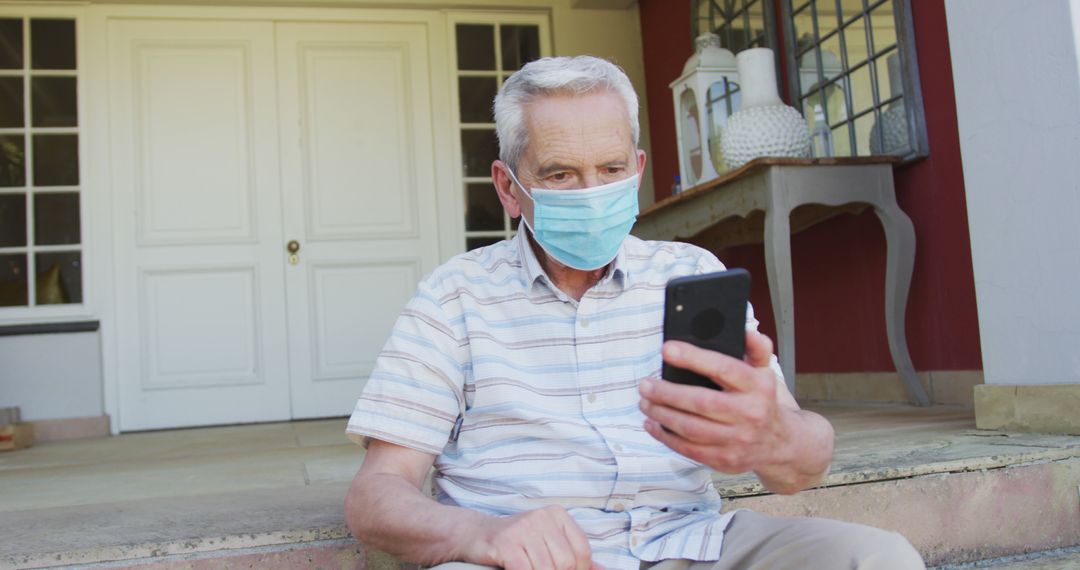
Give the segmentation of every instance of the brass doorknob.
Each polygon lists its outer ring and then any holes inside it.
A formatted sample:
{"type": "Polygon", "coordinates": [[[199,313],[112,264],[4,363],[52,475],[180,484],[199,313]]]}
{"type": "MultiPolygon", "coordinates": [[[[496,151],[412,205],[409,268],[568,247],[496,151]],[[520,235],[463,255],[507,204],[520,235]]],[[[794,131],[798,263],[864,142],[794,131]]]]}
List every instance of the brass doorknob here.
{"type": "Polygon", "coordinates": [[[293,254],[297,253],[300,249],[300,243],[296,240],[292,240],[288,242],[287,247],[288,252],[293,254]]]}

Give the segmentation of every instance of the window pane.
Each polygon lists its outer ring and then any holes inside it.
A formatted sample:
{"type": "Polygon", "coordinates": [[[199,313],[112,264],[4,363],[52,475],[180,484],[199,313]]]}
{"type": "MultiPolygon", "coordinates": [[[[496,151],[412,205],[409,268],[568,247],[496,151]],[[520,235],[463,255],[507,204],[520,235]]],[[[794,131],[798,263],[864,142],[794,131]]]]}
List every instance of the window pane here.
{"type": "Polygon", "coordinates": [[[821,51],[821,60],[823,71],[823,80],[819,74],[818,67],[818,49],[813,49],[804,54],[800,61],[799,81],[802,94],[806,94],[812,91],[816,91],[821,83],[830,81],[840,75],[843,71],[841,62],[839,57],[831,51],[821,51]]]}
{"type": "Polygon", "coordinates": [[[765,25],[764,2],[761,0],[754,0],[748,8],[748,12],[752,36],[750,45],[747,47],[768,47],[765,31],[765,25]]]}
{"type": "Polygon", "coordinates": [[[32,69],[61,70],[76,70],[75,25],[74,20],[58,20],[36,19],[31,21],[31,55],[32,69]]]}
{"type": "Polygon", "coordinates": [[[871,81],[870,69],[870,65],[864,65],[851,73],[849,84],[851,87],[853,115],[857,115],[863,111],[872,108],[874,104],[871,81]]]}
{"type": "Polygon", "coordinates": [[[885,154],[904,155],[911,151],[909,139],[909,126],[904,101],[898,100],[887,105],[885,110],[881,112],[880,118],[873,128],[873,132],[870,143],[873,154],[885,154]]]}
{"type": "Polygon", "coordinates": [[[838,28],[838,21],[835,0],[818,0],[814,5],[817,16],[818,28],[818,38],[824,38],[838,28]]]}
{"type": "Polygon", "coordinates": [[[875,121],[874,113],[872,112],[862,116],[855,120],[856,144],[856,154],[860,156],[867,156],[871,154],[871,134],[875,121]]]}
{"type": "Polygon", "coordinates": [[[843,22],[849,22],[854,17],[856,17],[860,15],[864,9],[864,5],[863,0],[840,0],[843,22]]]}
{"type": "Polygon", "coordinates": [[[26,245],[26,196],[22,193],[12,195],[0,195],[0,247],[21,247],[26,245]]]}
{"type": "Polygon", "coordinates": [[[66,186],[79,184],[79,170],[78,139],[77,135],[35,135],[33,139],[34,157],[34,186],[66,186]]]}
{"type": "Polygon", "coordinates": [[[0,19],[0,69],[19,69],[23,68],[23,23],[22,19],[0,19]]]}
{"type": "Polygon", "coordinates": [[[458,70],[495,70],[494,25],[458,24],[456,32],[458,70]]]}
{"type": "Polygon", "coordinates": [[[20,128],[24,126],[24,108],[23,77],[0,77],[0,128],[20,128]]]}
{"type": "Polygon", "coordinates": [[[34,242],[38,245],[53,245],[76,244],[80,243],[80,230],[79,197],[77,193],[60,193],[58,194],[37,194],[34,198],[34,242]]]}
{"type": "Polygon", "coordinates": [[[28,289],[26,281],[27,269],[27,263],[25,254],[6,254],[0,256],[0,306],[24,306],[28,304],[28,289]]]}
{"type": "Polygon", "coordinates": [[[869,53],[866,36],[866,30],[865,21],[862,17],[847,26],[844,30],[845,45],[848,56],[848,63],[849,67],[853,67],[859,63],[869,58],[869,53]]]}
{"type": "Polygon", "coordinates": [[[18,187],[25,186],[25,138],[20,135],[0,136],[0,187],[18,187]]]}
{"type": "Polygon", "coordinates": [[[795,13],[792,16],[794,33],[796,40],[798,53],[814,43],[813,14],[812,9],[807,7],[795,13]]]}
{"type": "MultiPolygon", "coordinates": [[[[821,48],[823,64],[826,80],[834,79],[843,69],[843,60],[841,56],[842,52],[840,44],[840,37],[837,33],[821,43],[821,48]]],[[[851,64],[849,61],[848,65],[850,68],[851,64]]]]}
{"type": "Polygon", "coordinates": [[[505,238],[497,237],[477,237],[475,238],[467,238],[466,243],[466,249],[471,250],[493,244],[503,240],[505,238]]]}
{"type": "Polygon", "coordinates": [[[491,166],[494,160],[498,159],[498,146],[494,129],[490,130],[463,130],[461,134],[464,176],[475,177],[489,177],[491,172],[491,166]]]}
{"type": "Polygon", "coordinates": [[[852,156],[852,149],[850,141],[850,137],[847,122],[832,129],[832,140],[834,156],[852,156]]]}
{"type": "Polygon", "coordinates": [[[510,71],[518,69],[529,62],[540,58],[539,27],[529,25],[503,25],[500,29],[500,34],[502,58],[502,69],[510,71]]]}
{"type": "Polygon", "coordinates": [[[466,191],[467,196],[466,209],[466,231],[496,231],[504,229],[504,220],[503,209],[494,186],[490,184],[468,184],[466,191]]]}
{"type": "Polygon", "coordinates": [[[32,123],[34,127],[73,127],[78,125],[77,108],[76,77],[39,77],[31,79],[32,123]]]}
{"type": "Polygon", "coordinates": [[[36,300],[36,305],[82,303],[82,287],[81,256],[80,252],[37,253],[35,260],[37,269],[36,300]]]}
{"type": "Polygon", "coordinates": [[[890,0],[875,8],[870,15],[870,20],[872,29],[874,50],[875,53],[881,53],[891,46],[895,45],[897,41],[896,26],[896,22],[893,10],[893,2],[890,0]]]}
{"type": "Polygon", "coordinates": [[[746,26],[746,19],[741,12],[739,15],[732,18],[730,22],[730,40],[729,49],[736,53],[745,49],[749,46],[750,40],[752,33],[746,26]]]}
{"type": "Polygon", "coordinates": [[[498,88],[497,78],[492,77],[459,77],[459,106],[462,123],[494,123],[492,112],[493,101],[498,88]]]}
{"type": "Polygon", "coordinates": [[[875,63],[879,88],[879,97],[884,100],[903,95],[902,69],[901,68],[898,53],[892,53],[886,56],[878,58],[875,63]]]}

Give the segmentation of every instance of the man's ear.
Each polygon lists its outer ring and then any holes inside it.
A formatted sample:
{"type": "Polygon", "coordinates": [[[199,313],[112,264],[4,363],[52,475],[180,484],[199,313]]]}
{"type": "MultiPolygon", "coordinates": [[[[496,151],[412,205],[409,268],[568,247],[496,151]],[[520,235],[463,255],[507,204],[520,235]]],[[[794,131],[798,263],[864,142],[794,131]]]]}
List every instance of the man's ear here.
{"type": "Polygon", "coordinates": [[[637,172],[640,176],[644,177],[644,173],[646,162],[646,154],[644,150],[636,149],[637,159],[637,172]]]}
{"type": "Polygon", "coordinates": [[[492,171],[491,176],[500,201],[505,210],[510,218],[515,218],[522,215],[522,209],[514,189],[515,185],[508,173],[508,168],[505,163],[500,160],[497,160],[492,163],[492,171]]]}

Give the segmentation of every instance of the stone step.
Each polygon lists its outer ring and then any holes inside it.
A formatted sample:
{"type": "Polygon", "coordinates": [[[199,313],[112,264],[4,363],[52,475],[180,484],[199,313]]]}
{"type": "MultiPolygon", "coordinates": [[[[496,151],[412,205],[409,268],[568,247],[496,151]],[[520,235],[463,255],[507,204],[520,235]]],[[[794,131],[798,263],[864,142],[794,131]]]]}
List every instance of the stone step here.
{"type": "MultiPolygon", "coordinates": [[[[252,448],[251,438],[227,443],[221,432],[175,434],[176,450],[162,449],[158,435],[122,436],[87,447],[84,454],[94,457],[78,462],[71,449],[58,457],[67,463],[11,458],[0,472],[0,487],[8,491],[5,502],[11,506],[0,510],[0,568],[84,567],[89,568],[292,568],[299,567],[395,569],[398,563],[353,541],[343,523],[343,499],[358,458],[355,446],[301,447],[290,453],[309,463],[301,484],[278,485],[277,479],[258,478],[258,471],[277,465],[262,455],[286,453],[277,449],[246,453],[219,450],[252,448]],[[57,489],[61,499],[107,497],[94,504],[13,502],[29,488],[57,489]],[[142,439],[153,440],[151,449],[170,460],[150,472],[139,458],[117,455],[142,439]],[[171,495],[138,495],[119,491],[147,479],[166,479],[179,488],[171,495]],[[212,441],[214,453],[196,455],[187,469],[169,459],[201,441],[212,441]],[[207,480],[215,472],[222,485],[196,488],[191,482],[207,480]],[[109,470],[93,466],[101,457],[108,458],[109,470]],[[248,487],[224,485],[233,480],[247,481],[248,487]],[[167,479],[176,470],[184,477],[167,479]],[[327,462],[340,455],[341,464],[327,462]]],[[[788,498],[766,494],[752,476],[717,476],[716,485],[728,509],[744,507],[775,515],[821,516],[869,524],[901,532],[915,544],[930,565],[960,564],[997,558],[999,563],[1029,562],[1015,556],[1080,546],[1080,437],[984,432],[971,429],[970,413],[916,409],[833,409],[823,410],[840,429],[832,472],[822,486],[788,498]]],[[[276,447],[283,437],[276,426],[269,434],[276,447]]],[[[312,426],[300,425],[290,429],[307,432],[312,426]]],[[[221,428],[227,434],[248,429],[221,428]]],[[[332,425],[335,438],[340,438],[340,427],[332,425]]]]}
{"type": "Polygon", "coordinates": [[[911,477],[887,478],[867,483],[842,485],[811,490],[789,497],[766,495],[734,497],[727,502],[726,509],[745,508],[776,516],[809,516],[830,518],[866,524],[899,532],[908,538],[929,564],[950,564],[1080,545],[1080,498],[1077,493],[1080,482],[1080,458],[1073,458],[1012,465],[968,471],[942,472],[911,477]]]}
{"type": "MultiPolygon", "coordinates": [[[[1,525],[7,546],[0,547],[0,567],[35,568],[70,565],[132,568],[317,567],[398,568],[395,562],[353,541],[342,523],[342,504],[346,485],[337,484],[180,498],[173,498],[4,513],[16,525],[1,525]]],[[[769,514],[789,516],[823,516],[897,530],[909,538],[931,565],[952,564],[1080,545],[1080,519],[1077,515],[1080,457],[987,468],[850,482],[807,491],[791,497],[745,493],[727,500],[727,509],[748,508],[769,514]]],[[[850,479],[854,474],[834,473],[834,480],[850,479]]],[[[739,486],[718,486],[729,496],[739,486]]]]}
{"type": "Polygon", "coordinates": [[[940,566],[931,568],[930,570],[968,570],[979,569],[1002,570],[1080,570],[1080,548],[1069,548],[980,561],[969,563],[940,566]]]}

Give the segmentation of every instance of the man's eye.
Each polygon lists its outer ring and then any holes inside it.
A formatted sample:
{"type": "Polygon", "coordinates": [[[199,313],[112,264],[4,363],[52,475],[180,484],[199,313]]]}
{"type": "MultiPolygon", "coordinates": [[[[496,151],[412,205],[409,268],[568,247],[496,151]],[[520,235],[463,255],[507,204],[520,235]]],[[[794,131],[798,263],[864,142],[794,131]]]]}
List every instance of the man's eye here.
{"type": "Polygon", "coordinates": [[[555,181],[564,181],[568,179],[568,174],[564,172],[559,172],[549,176],[549,178],[555,181]]]}
{"type": "Polygon", "coordinates": [[[608,174],[618,174],[623,172],[625,168],[621,167],[609,167],[606,169],[608,174]]]}

